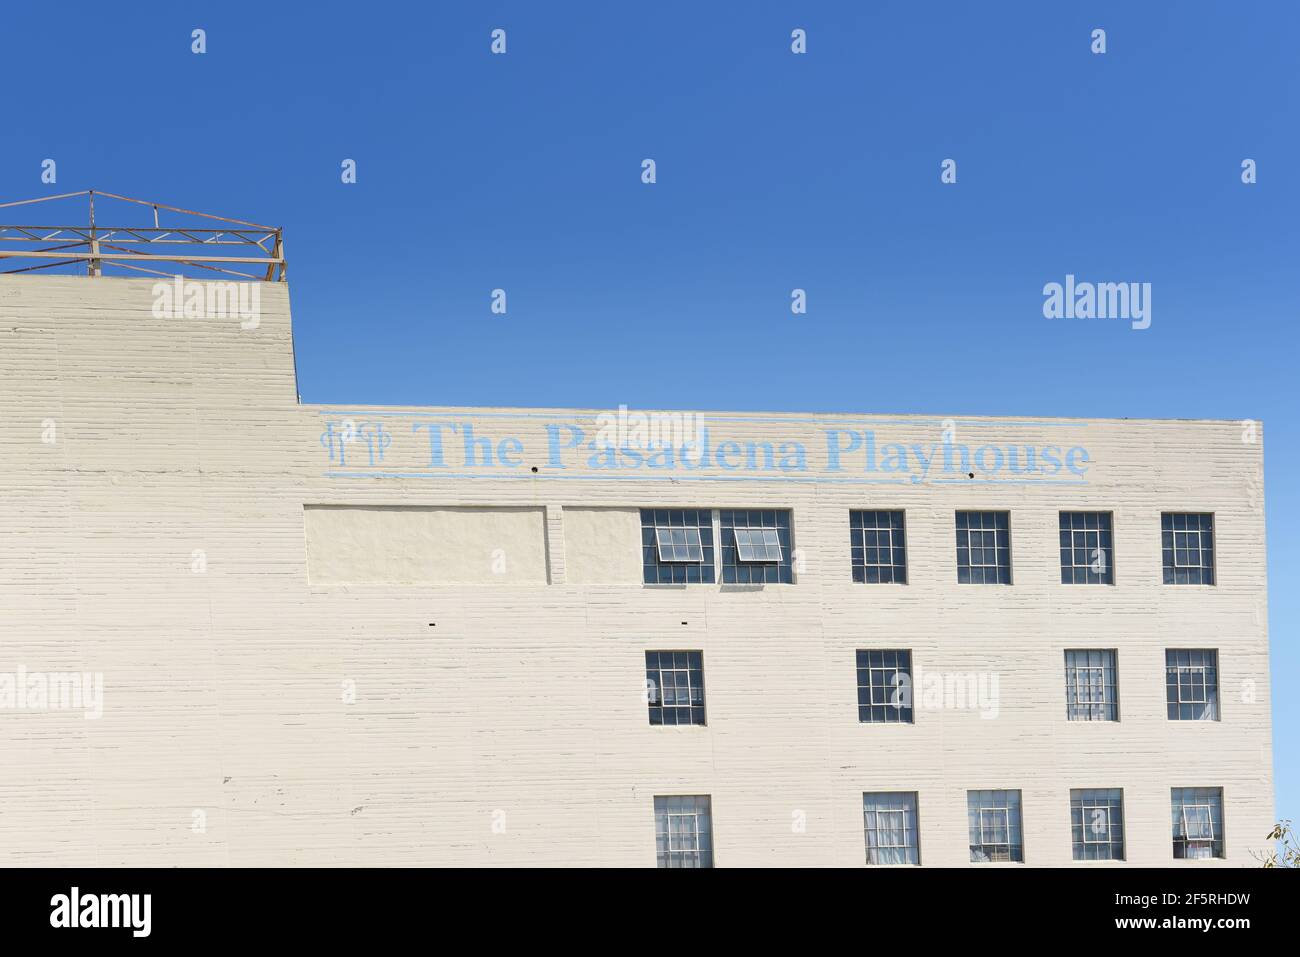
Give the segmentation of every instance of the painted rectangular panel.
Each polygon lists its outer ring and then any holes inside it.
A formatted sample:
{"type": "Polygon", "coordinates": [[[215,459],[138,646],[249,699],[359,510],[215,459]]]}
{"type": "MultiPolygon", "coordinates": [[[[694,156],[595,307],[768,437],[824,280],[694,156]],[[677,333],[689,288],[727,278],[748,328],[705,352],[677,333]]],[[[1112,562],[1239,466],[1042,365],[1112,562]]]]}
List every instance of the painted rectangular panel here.
{"type": "Polygon", "coordinates": [[[427,585],[450,584],[546,584],[544,513],[541,508],[432,508],[420,507],[307,505],[304,509],[309,579],[313,585],[352,584],[427,585]]]}
{"type": "Polygon", "coordinates": [[[596,508],[567,508],[563,510],[567,581],[572,584],[639,584],[642,580],[640,516],[638,509],[596,508]]]}

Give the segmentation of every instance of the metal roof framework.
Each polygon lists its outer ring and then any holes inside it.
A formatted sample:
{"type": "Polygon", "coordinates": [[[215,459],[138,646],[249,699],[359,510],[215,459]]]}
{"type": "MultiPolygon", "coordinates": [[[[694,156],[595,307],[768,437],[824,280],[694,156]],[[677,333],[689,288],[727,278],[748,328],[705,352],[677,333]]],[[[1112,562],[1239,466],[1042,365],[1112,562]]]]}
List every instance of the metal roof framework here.
{"type": "Polygon", "coordinates": [[[261,281],[287,281],[282,229],[95,190],[87,190],[0,204],[0,210],[85,196],[88,200],[88,222],[86,226],[16,225],[0,224],[0,268],[16,262],[19,268],[1,268],[0,275],[70,267],[91,277],[102,276],[106,267],[168,277],[183,273],[159,269],[167,264],[261,281]],[[96,223],[96,198],[106,198],[152,209],[152,226],[103,226],[96,223]],[[172,214],[166,218],[191,217],[227,225],[219,227],[181,225],[162,226],[160,211],[172,214]],[[228,267],[251,265],[259,267],[254,274],[228,267]]]}

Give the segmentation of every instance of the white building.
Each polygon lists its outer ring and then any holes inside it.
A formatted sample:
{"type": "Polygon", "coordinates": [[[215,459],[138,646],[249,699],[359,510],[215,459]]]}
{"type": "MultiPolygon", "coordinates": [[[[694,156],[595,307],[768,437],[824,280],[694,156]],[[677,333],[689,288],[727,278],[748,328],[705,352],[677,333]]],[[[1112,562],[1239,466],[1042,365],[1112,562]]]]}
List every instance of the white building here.
{"type": "Polygon", "coordinates": [[[0,677],[0,861],[12,865],[627,865],[809,866],[1021,860],[1030,865],[1253,865],[1273,823],[1261,425],[1237,422],[723,413],[648,418],[612,410],[320,407],[297,403],[287,285],[257,282],[257,317],[158,318],[156,280],[35,275],[0,279],[0,607],[5,655],[0,677]]]}

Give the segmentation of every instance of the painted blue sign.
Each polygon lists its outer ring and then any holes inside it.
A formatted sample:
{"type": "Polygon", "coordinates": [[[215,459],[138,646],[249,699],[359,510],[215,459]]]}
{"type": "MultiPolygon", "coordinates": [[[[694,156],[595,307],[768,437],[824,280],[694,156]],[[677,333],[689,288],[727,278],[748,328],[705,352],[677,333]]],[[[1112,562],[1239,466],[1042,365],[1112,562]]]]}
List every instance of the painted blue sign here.
{"type": "MultiPolygon", "coordinates": [[[[924,441],[899,441],[879,436],[876,428],[827,428],[825,420],[802,420],[819,427],[803,431],[799,438],[738,438],[722,430],[752,419],[718,418],[707,425],[699,415],[681,413],[673,428],[642,429],[634,413],[611,428],[603,415],[584,421],[530,413],[458,413],[445,417],[414,413],[324,413],[319,441],[330,477],[446,477],[653,478],[773,481],[787,480],[919,484],[986,482],[1084,484],[1093,458],[1084,445],[1017,441],[969,441],[969,433],[1021,430],[1043,423],[944,420],[935,438],[924,441]],[[528,419],[529,432],[519,435],[520,419],[528,419]]],[[[918,431],[927,424],[921,420],[895,423],[918,431]]],[[[801,421],[788,418],[763,420],[788,426],[801,421]]],[[[1086,423],[1050,423],[1084,428],[1086,423]]]]}

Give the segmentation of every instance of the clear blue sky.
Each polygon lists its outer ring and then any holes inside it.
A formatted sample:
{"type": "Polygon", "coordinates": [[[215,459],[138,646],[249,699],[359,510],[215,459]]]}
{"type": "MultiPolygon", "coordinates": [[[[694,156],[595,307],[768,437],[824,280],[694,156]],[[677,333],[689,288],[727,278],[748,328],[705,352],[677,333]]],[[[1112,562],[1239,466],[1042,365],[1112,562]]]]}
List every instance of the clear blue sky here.
{"type": "Polygon", "coordinates": [[[182,4],[174,2],[9,4],[0,37],[8,86],[0,144],[0,195],[9,200],[92,187],[285,226],[304,402],[808,410],[1104,417],[1261,418],[1265,423],[1278,813],[1300,819],[1298,589],[1296,324],[1300,309],[1298,4],[1290,3],[1043,3],[795,2],[182,4]],[[1065,276],[1153,283],[1153,326],[1043,319],[1041,287],[1065,276]],[[507,29],[508,54],[489,54],[489,31],[507,29]],[[508,316],[489,313],[489,291],[507,290],[508,316]],[[808,290],[808,315],[790,315],[792,288],[808,290]],[[40,184],[43,158],[58,160],[58,187],[40,184]],[[808,54],[789,52],[792,28],[808,30],[808,54]],[[939,184],[942,159],[958,161],[957,185],[939,184]],[[1257,160],[1259,183],[1241,185],[1242,159],[1257,160]],[[342,159],[358,161],[358,184],[340,183],[342,159]],[[1107,54],[1089,52],[1092,28],[1107,30],[1107,54]],[[193,28],[207,29],[208,53],[190,53],[193,28]],[[656,159],[658,183],[640,183],[640,162],[656,159]]]}

